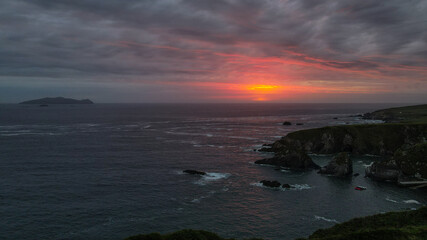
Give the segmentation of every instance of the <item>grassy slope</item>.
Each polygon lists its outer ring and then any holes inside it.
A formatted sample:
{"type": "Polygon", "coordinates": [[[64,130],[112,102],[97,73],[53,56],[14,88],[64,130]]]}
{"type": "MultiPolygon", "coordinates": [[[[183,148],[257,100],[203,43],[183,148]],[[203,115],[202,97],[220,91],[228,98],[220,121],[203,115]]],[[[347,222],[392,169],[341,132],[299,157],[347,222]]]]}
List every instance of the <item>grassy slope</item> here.
{"type": "MultiPolygon", "coordinates": [[[[417,210],[400,212],[393,212],[360,218],[356,218],[344,223],[336,225],[328,229],[324,229],[318,230],[308,237],[308,240],[427,240],[427,206],[417,210]]],[[[127,238],[124,240],[232,240],[222,238],[215,234],[210,232],[194,230],[183,230],[169,234],[161,235],[157,233],[143,235],[139,235],[127,238]]]]}
{"type": "Polygon", "coordinates": [[[307,239],[312,240],[377,240],[381,239],[388,240],[423,240],[427,239],[427,207],[424,207],[417,210],[401,212],[392,212],[360,218],[356,218],[344,223],[336,225],[328,229],[324,229],[318,230],[307,239]]]}
{"type": "MultiPolygon", "coordinates": [[[[340,146],[343,142],[345,134],[349,134],[352,138],[354,147],[352,152],[363,154],[377,154],[382,155],[386,154],[390,155],[402,145],[407,139],[419,142],[423,140],[423,138],[427,138],[427,104],[420,105],[379,110],[365,115],[369,118],[385,120],[394,123],[373,124],[351,125],[332,126],[314,129],[310,129],[293,132],[288,134],[286,138],[297,140],[303,143],[310,142],[322,142],[322,137],[325,133],[334,136],[336,147],[331,153],[343,151],[343,146],[340,146]],[[388,151],[382,154],[380,153],[380,149],[388,151]]],[[[312,152],[317,153],[315,147],[312,152]]]]}
{"type": "Polygon", "coordinates": [[[366,115],[373,119],[378,119],[382,120],[406,123],[422,123],[427,124],[427,104],[419,105],[402,107],[385,109],[376,111],[366,115]]]}

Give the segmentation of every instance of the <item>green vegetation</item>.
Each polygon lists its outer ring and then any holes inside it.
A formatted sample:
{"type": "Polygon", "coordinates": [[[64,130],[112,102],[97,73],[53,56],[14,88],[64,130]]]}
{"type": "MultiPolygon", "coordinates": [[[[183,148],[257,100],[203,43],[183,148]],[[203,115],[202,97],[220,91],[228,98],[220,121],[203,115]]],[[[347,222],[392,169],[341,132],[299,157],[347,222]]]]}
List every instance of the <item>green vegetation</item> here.
{"type": "Polygon", "coordinates": [[[308,240],[388,240],[423,240],[427,239],[427,207],[424,207],[417,210],[401,212],[393,212],[360,218],[356,218],[344,223],[335,225],[331,228],[318,230],[309,236],[308,240]]]}
{"type": "Polygon", "coordinates": [[[393,158],[401,170],[405,175],[410,175],[417,176],[422,178],[427,179],[427,143],[420,143],[407,148],[408,149],[401,148],[396,151],[393,158]]]}
{"type": "Polygon", "coordinates": [[[365,117],[372,119],[376,119],[383,120],[387,122],[416,123],[427,123],[427,104],[419,105],[402,107],[385,109],[376,111],[371,113],[365,114],[365,117]]]}
{"type": "MultiPolygon", "coordinates": [[[[318,230],[306,239],[298,239],[301,240],[423,240],[427,239],[427,207],[423,207],[417,210],[398,212],[394,212],[353,219],[347,222],[330,227],[332,228],[318,230]]],[[[173,233],[162,235],[158,233],[154,233],[143,235],[138,235],[127,238],[124,240],[234,240],[222,238],[215,234],[206,231],[194,230],[182,230],[173,233]]],[[[250,240],[262,240],[254,238],[250,240]]]]}
{"type": "MultiPolygon", "coordinates": [[[[185,229],[187,230],[183,230],[168,234],[162,235],[158,233],[154,233],[143,235],[138,235],[127,238],[124,240],[235,240],[233,239],[228,239],[222,238],[215,234],[210,232],[198,230],[185,229]]],[[[261,239],[251,238],[253,239],[247,239],[250,240],[263,240],[261,239]]]]}

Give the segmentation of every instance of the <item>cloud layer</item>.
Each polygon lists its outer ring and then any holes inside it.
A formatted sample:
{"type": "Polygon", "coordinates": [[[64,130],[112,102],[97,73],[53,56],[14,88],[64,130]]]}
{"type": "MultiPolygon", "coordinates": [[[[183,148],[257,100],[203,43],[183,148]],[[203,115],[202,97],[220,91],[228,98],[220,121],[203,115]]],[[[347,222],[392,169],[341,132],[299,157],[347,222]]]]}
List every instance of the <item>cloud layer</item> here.
{"type": "MultiPolygon", "coordinates": [[[[112,90],[106,95],[98,94],[98,99],[108,101],[212,101],[236,99],[245,102],[257,96],[244,90],[248,84],[266,84],[283,86],[286,91],[277,93],[270,100],[278,101],[328,99],[334,94],[339,102],[344,94],[354,94],[354,99],[365,94],[384,96],[372,101],[391,101],[396,94],[406,94],[410,101],[426,101],[427,90],[427,2],[420,0],[359,1],[355,0],[338,1],[294,0],[155,0],[88,0],[84,1],[64,0],[4,0],[0,12],[0,86],[14,90],[19,97],[19,90],[27,89],[21,97],[26,97],[31,89],[48,89],[52,92],[74,88],[76,93],[86,86],[94,90],[87,95],[95,94],[95,89],[118,88],[116,93],[112,90]],[[140,93],[126,96],[126,89],[133,93],[137,87],[140,93]],[[308,92],[317,97],[301,97],[308,92]],[[150,96],[154,89],[158,94],[150,96]]],[[[11,101],[10,95],[0,100],[11,101]]]]}

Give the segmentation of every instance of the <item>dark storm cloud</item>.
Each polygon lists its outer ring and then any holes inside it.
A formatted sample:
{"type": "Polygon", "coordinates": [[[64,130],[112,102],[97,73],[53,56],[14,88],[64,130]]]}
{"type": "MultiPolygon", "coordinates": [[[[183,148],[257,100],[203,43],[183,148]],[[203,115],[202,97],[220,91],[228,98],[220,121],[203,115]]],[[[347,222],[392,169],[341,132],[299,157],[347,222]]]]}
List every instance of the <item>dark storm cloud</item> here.
{"type": "Polygon", "coordinates": [[[85,76],[134,75],[139,76],[204,75],[224,69],[225,59],[216,53],[238,54],[250,57],[265,58],[272,57],[289,59],[330,69],[369,70],[385,71],[379,68],[398,66],[427,67],[427,32],[425,27],[427,23],[427,2],[420,0],[403,1],[399,0],[378,1],[370,0],[327,1],[307,0],[271,0],[267,1],[243,0],[93,0],[80,1],[70,0],[7,0],[1,2],[0,19],[0,76],[85,76]]]}

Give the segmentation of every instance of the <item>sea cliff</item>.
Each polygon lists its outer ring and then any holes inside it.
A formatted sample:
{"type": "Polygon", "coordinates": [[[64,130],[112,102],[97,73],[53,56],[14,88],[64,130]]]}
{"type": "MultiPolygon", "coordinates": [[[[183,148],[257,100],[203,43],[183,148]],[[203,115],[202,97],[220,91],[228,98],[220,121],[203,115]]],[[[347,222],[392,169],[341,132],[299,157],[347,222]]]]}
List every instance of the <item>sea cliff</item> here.
{"type": "MultiPolygon", "coordinates": [[[[347,152],[353,155],[362,155],[366,154],[382,156],[381,160],[375,163],[370,167],[366,169],[366,176],[370,177],[375,180],[400,182],[400,180],[409,179],[417,181],[422,181],[427,179],[427,161],[424,153],[427,153],[427,105],[412,106],[380,110],[370,113],[365,114],[363,118],[382,120],[389,123],[352,125],[331,126],[320,128],[303,130],[290,133],[267,147],[260,149],[260,151],[272,152],[276,155],[273,158],[260,160],[264,163],[271,162],[276,159],[285,156],[290,152],[298,152],[305,155],[306,153],[325,154],[335,154],[343,152],[347,152]]],[[[310,162],[306,158],[304,162],[310,162]]]]}

